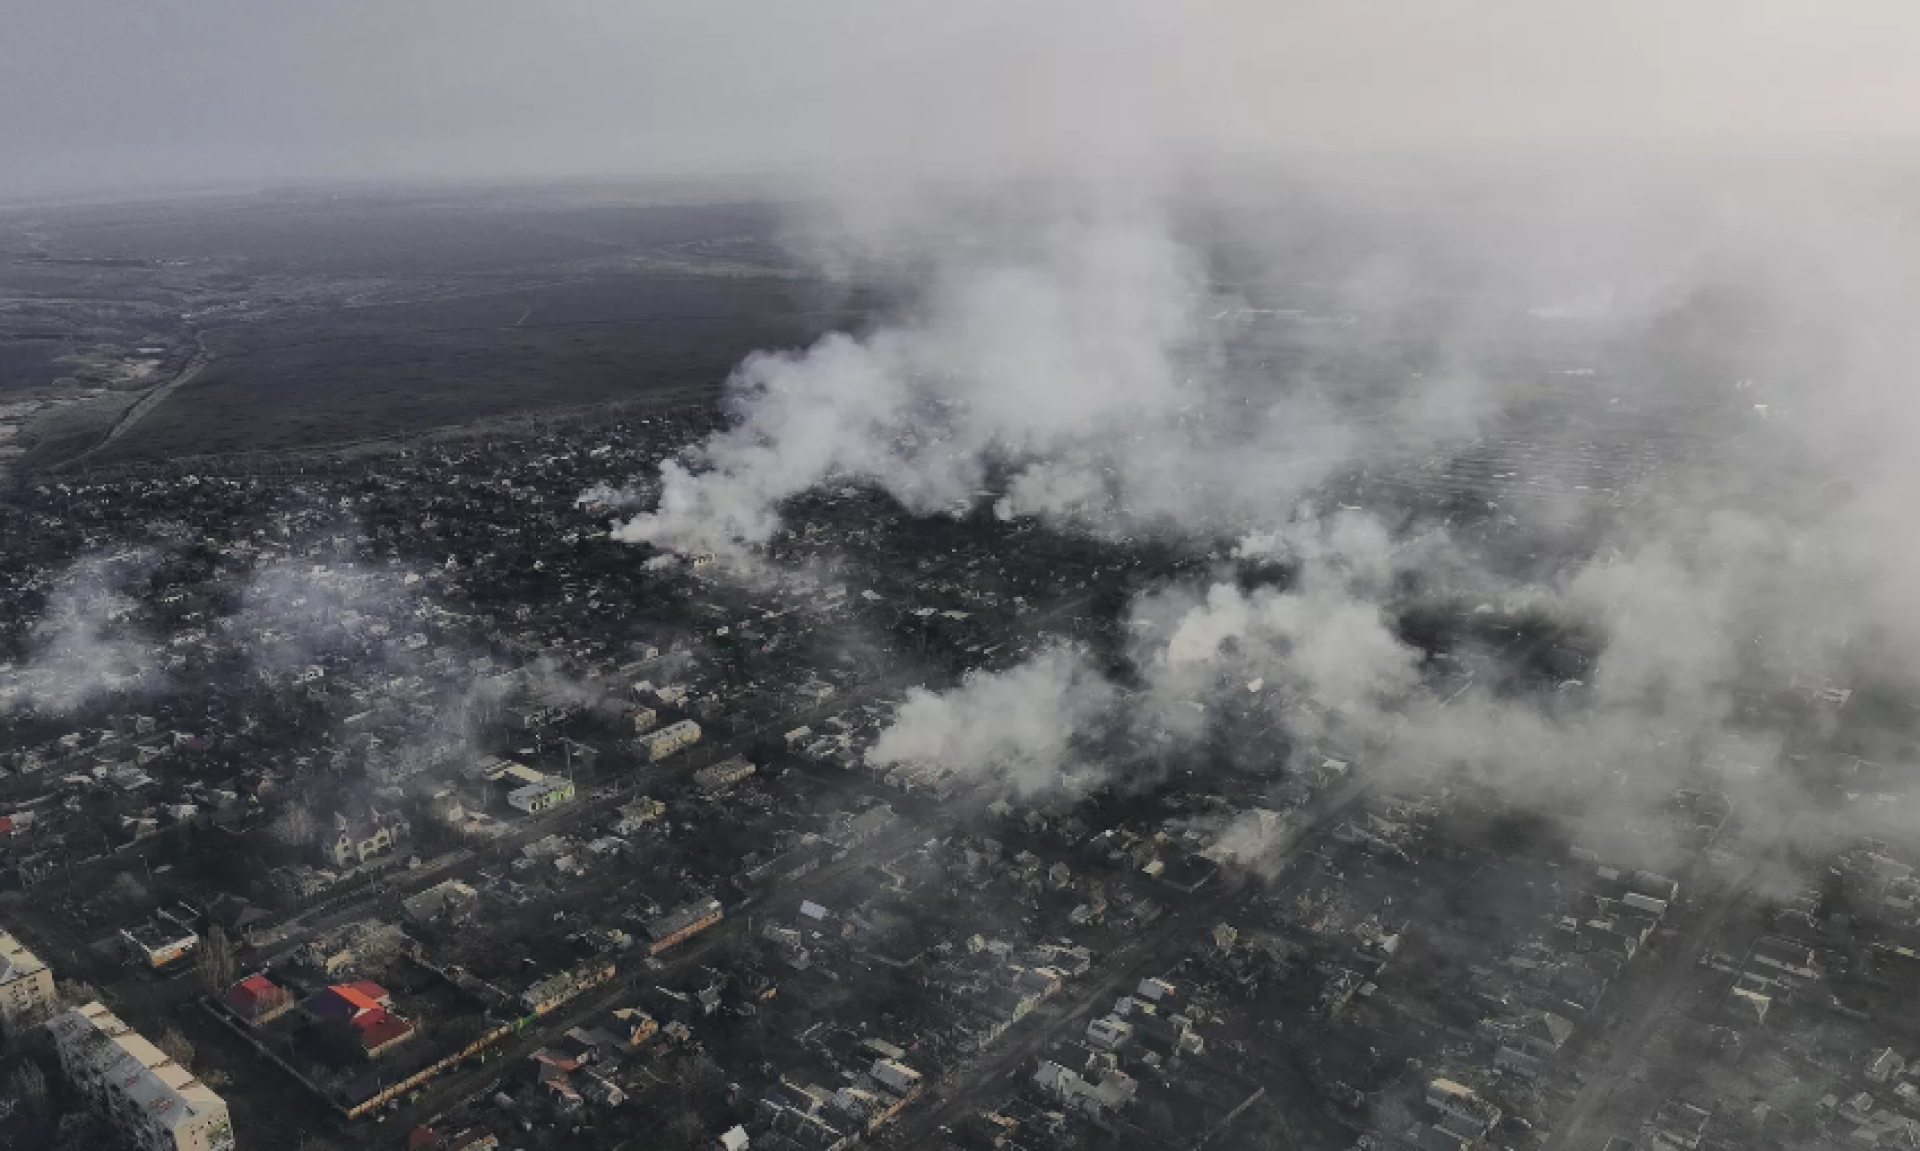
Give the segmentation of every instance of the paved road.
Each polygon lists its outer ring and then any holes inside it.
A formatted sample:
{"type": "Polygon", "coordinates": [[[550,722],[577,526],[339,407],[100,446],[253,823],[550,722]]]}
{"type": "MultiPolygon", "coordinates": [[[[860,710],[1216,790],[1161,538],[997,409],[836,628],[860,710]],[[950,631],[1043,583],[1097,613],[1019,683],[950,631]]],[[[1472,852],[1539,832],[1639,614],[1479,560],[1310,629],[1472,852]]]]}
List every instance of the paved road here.
{"type": "MultiPolygon", "coordinates": [[[[1647,1045],[1661,1025],[1670,1019],[1677,999],[1687,987],[1700,958],[1752,886],[1760,866],[1757,860],[1716,895],[1712,906],[1678,936],[1657,960],[1661,968],[1649,981],[1641,984],[1615,1017],[1627,1021],[1615,1027],[1609,1036],[1613,1052],[1602,1071],[1583,1086],[1541,1151],[1582,1151],[1599,1147],[1612,1132],[1600,1131],[1589,1136],[1588,1129],[1605,1113],[1613,1096],[1645,1062],[1647,1045]]],[[[1698,871],[1698,864],[1689,869],[1689,877],[1698,871]]]]}
{"type": "Polygon", "coordinates": [[[203,343],[200,349],[182,369],[171,378],[150,389],[120,415],[103,439],[98,443],[61,464],[62,469],[70,468],[96,454],[127,434],[148,414],[176,391],[196,378],[212,359],[203,343]]]}
{"type": "MultiPolygon", "coordinates": [[[[508,857],[513,851],[546,835],[570,832],[607,815],[608,801],[590,802],[583,799],[515,823],[513,830],[489,844],[434,860],[418,871],[399,871],[344,904],[301,914],[267,932],[247,955],[250,962],[282,955],[324,931],[364,917],[377,902],[389,894],[404,897],[442,879],[469,876],[487,864],[508,857]]],[[[729,739],[621,775],[607,798],[619,803],[684,776],[711,762],[748,751],[755,740],[771,731],[785,731],[819,722],[829,716],[897,694],[918,682],[913,674],[901,672],[847,694],[816,703],[729,739]]],[[[49,890],[81,869],[96,866],[123,867],[158,850],[169,831],[128,845],[127,849],[88,860],[49,881],[49,890]]],[[[29,924],[70,955],[86,950],[88,943],[52,916],[34,915],[29,924]]],[[[1064,615],[1084,609],[1098,593],[1097,589],[1059,602],[1020,621],[1025,630],[1034,631],[1064,615]]]]}
{"type": "MultiPolygon", "coordinates": [[[[1104,959],[1098,978],[1070,1000],[1046,1010],[1040,1027],[1012,1031],[1012,1040],[964,1073],[957,1081],[938,1086],[935,1105],[903,1120],[883,1142],[893,1147],[918,1148],[930,1145],[936,1132],[997,1097],[1008,1079],[1029,1069],[1040,1054],[1056,1042],[1077,1033],[1091,1014],[1108,1009],[1120,995],[1130,993],[1142,978],[1164,973],[1180,960],[1245,890],[1246,878],[1224,873],[1219,884],[1186,900],[1136,940],[1104,959]]],[[[1323,840],[1327,832],[1368,794],[1366,784],[1350,778],[1317,804],[1312,820],[1278,857],[1278,872],[1283,874],[1323,840]]]]}
{"type": "MultiPolygon", "coordinates": [[[[452,1072],[424,1087],[419,1100],[404,1107],[393,1123],[403,1129],[422,1124],[432,1125],[446,1112],[485,1091],[516,1062],[570,1028],[592,1022],[614,1007],[630,1005],[637,989],[671,981],[675,975],[697,967],[719,944],[748,930],[748,918],[728,918],[662,957],[660,970],[640,968],[585,996],[495,1047],[485,1066],[452,1072]]],[[[779,889],[781,894],[794,895],[799,890],[819,890],[836,883],[873,862],[889,858],[911,846],[924,832],[917,827],[904,823],[842,857],[779,889]]]]}
{"type": "MultiPolygon", "coordinates": [[[[468,876],[543,836],[571,831],[606,816],[610,804],[645,792],[731,754],[744,753],[766,731],[791,729],[906,690],[918,677],[904,671],[840,696],[810,706],[721,742],[625,773],[595,801],[582,800],[518,822],[509,833],[483,846],[451,853],[413,871],[400,869],[341,905],[303,913],[275,928],[242,954],[242,966],[255,966],[284,955],[323,932],[368,916],[381,901],[411,894],[445,878],[468,876]]],[[[402,1128],[431,1119],[490,1086],[510,1063],[561,1033],[604,1012],[632,994],[633,980],[649,984],[696,963],[721,941],[747,927],[742,920],[728,920],[673,952],[666,970],[625,977],[542,1020],[500,1045],[486,1065],[453,1072],[433,1082],[395,1117],[402,1128]]],[[[1168,917],[1146,940],[1127,949],[1125,969],[1063,1016],[1058,1010],[1048,1032],[1077,1023],[1095,1006],[1169,961],[1164,956],[1181,954],[1232,891],[1220,890],[1168,917]]],[[[891,857],[929,833],[918,821],[904,820],[882,836],[779,890],[786,894],[831,885],[875,861],[891,857]]],[[[155,1015],[200,993],[195,973],[189,968],[162,979],[129,974],[113,981],[111,997],[116,1003],[134,999],[155,1015]]],[[[1083,610],[1102,589],[1097,587],[1021,619],[1020,627],[1030,633],[1064,616],[1083,610]]],[[[50,916],[34,916],[34,927],[52,934],[70,955],[87,944],[50,916]]],[[[103,862],[122,863],[153,849],[159,837],[103,862]]],[[[187,383],[205,362],[198,358],[165,388],[187,383]]],[[[998,1057],[1015,1066],[1027,1057],[1025,1048],[998,1057]]],[[[142,402],[148,411],[164,397],[158,388],[142,402]]],[[[106,443],[132,425],[125,418],[106,443]]]]}
{"type": "MultiPolygon", "coordinates": [[[[519,1062],[573,1027],[587,1025],[616,1007],[631,1005],[637,989],[671,978],[673,974],[692,969],[725,939],[743,929],[738,921],[719,924],[673,951],[664,961],[662,971],[643,970],[618,977],[605,987],[592,990],[489,1049],[487,1062],[471,1068],[456,1068],[423,1086],[416,1101],[404,1105],[387,1122],[388,1128],[403,1131],[422,1125],[432,1125],[446,1112],[492,1088],[496,1081],[516,1068],[519,1062]]],[[[374,1116],[367,1116],[361,1122],[370,1122],[374,1116]]]]}

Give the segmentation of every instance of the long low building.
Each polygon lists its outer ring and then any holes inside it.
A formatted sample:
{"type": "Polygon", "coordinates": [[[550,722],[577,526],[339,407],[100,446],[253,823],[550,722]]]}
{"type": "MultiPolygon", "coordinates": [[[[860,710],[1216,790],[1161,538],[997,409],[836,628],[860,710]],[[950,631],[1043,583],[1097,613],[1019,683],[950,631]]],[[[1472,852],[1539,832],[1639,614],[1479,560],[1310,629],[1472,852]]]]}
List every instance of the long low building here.
{"type": "Polygon", "coordinates": [[[152,920],[121,931],[121,935],[133,957],[151,968],[159,968],[181,959],[196,949],[200,941],[198,934],[189,926],[186,915],[169,914],[164,908],[152,920]]]}
{"type": "Polygon", "coordinates": [[[696,772],[693,777],[695,784],[710,795],[716,794],[755,774],[756,766],[740,756],[733,756],[724,761],[711,765],[696,772]]]}
{"type": "Polygon", "coordinates": [[[522,785],[508,793],[507,802],[511,807],[529,814],[540,813],[572,800],[575,795],[575,786],[570,780],[550,776],[541,778],[538,782],[522,785]]]}
{"type": "Polygon", "coordinates": [[[689,904],[648,922],[649,953],[656,955],[720,921],[723,914],[722,905],[718,900],[712,898],[689,904]]]}
{"type": "Polygon", "coordinates": [[[408,918],[417,923],[460,921],[470,917],[479,899],[478,892],[472,887],[456,879],[448,879],[402,900],[402,907],[408,918]]]}
{"type": "Polygon", "coordinates": [[[657,762],[699,741],[702,733],[699,725],[691,720],[682,720],[640,738],[637,742],[642,752],[649,761],[657,762]]]}
{"type": "Polygon", "coordinates": [[[48,1023],[63,1071],[74,1085],[97,1104],[118,1133],[142,1151],[233,1151],[235,1139],[226,1103],[198,1079],[96,1001],[61,1012],[48,1023]]]}

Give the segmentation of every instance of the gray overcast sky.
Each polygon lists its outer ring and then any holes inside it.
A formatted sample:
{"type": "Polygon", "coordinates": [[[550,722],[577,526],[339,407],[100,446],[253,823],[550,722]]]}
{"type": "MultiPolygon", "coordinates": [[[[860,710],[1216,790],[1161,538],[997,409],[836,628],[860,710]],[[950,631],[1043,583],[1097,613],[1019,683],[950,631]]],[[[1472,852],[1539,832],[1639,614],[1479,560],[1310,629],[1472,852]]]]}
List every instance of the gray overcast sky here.
{"type": "Polygon", "coordinates": [[[1906,0],[1234,0],[381,0],[0,0],[0,196],[159,185],[341,178],[508,176],[909,166],[934,171],[1062,157],[1177,159],[1189,153],[1284,154],[1292,150],[1492,150],[1623,144],[1661,148],[1907,147],[1920,137],[1920,2],[1906,0]]]}

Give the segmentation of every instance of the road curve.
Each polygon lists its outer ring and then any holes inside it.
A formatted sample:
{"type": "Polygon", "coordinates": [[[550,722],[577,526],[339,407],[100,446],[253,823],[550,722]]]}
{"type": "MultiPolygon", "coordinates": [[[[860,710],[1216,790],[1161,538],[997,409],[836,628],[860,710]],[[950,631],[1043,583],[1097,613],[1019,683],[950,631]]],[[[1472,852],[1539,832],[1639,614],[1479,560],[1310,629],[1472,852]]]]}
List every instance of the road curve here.
{"type": "Polygon", "coordinates": [[[102,439],[87,450],[61,463],[58,467],[65,468],[84,461],[123,437],[156,407],[181,387],[194,380],[212,359],[203,344],[193,357],[174,376],[150,389],[120,415],[102,439]]]}

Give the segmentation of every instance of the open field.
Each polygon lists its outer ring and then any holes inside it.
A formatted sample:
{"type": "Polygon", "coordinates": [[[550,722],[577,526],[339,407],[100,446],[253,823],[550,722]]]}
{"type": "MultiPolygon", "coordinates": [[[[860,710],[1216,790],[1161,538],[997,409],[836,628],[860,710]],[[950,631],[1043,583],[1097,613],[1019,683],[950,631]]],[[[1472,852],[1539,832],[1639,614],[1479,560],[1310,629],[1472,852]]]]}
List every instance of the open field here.
{"type": "Polygon", "coordinates": [[[213,359],[206,370],[160,405],[99,457],[101,462],[294,447],[428,428],[522,410],[606,401],[656,398],[668,403],[715,395],[735,362],[754,348],[803,345],[831,327],[858,321],[856,312],[806,309],[785,284],[696,278],[610,277],[496,295],[326,313],[222,329],[208,337],[213,359]]]}
{"type": "Polygon", "coordinates": [[[33,396],[35,404],[7,417],[19,461],[36,468],[307,447],[413,432],[529,411],[614,401],[676,403],[713,397],[739,359],[753,349],[801,346],[835,328],[857,328],[874,307],[871,297],[827,289],[799,270],[778,244],[777,209],[747,202],[687,203],[630,188],[459,193],[391,192],[348,195],[281,193],[0,213],[0,392],[33,396]]]}

